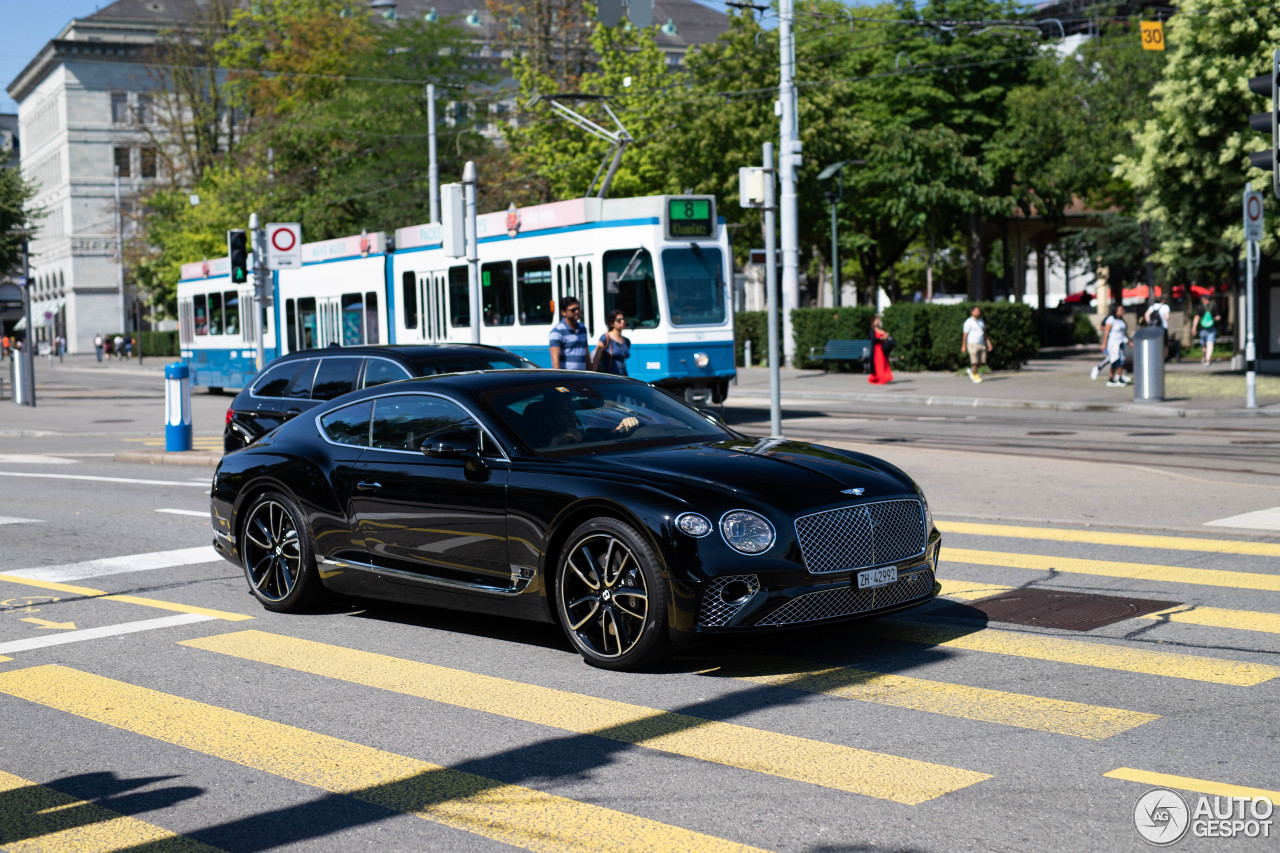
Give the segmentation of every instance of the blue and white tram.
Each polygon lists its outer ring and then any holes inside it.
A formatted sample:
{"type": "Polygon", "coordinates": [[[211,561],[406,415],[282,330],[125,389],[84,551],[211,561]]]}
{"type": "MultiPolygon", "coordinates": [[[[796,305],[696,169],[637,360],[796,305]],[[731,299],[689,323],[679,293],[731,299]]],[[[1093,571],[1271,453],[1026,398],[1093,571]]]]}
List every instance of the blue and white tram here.
{"type": "MultiPolygon", "coordinates": [[[[558,305],[568,296],[579,298],[592,347],[605,330],[605,313],[617,307],[626,313],[632,347],[628,373],[694,398],[723,399],[734,373],[733,322],[729,292],[731,254],[727,233],[711,196],[654,196],[628,199],[578,199],[478,216],[481,342],[505,347],[543,366],[549,366],[548,334],[559,318],[558,305]]],[[[264,331],[268,361],[279,354],[332,344],[470,342],[473,338],[467,263],[444,255],[440,224],[399,228],[390,241],[380,233],[304,245],[304,266],[274,274],[272,314],[264,331]]],[[[192,366],[193,385],[234,388],[246,380],[244,356],[257,342],[249,336],[230,341],[225,320],[217,337],[208,319],[212,294],[227,290],[225,258],[220,263],[186,265],[179,292],[183,355],[192,366]]],[[[226,295],[215,300],[225,311],[226,295]]]]}

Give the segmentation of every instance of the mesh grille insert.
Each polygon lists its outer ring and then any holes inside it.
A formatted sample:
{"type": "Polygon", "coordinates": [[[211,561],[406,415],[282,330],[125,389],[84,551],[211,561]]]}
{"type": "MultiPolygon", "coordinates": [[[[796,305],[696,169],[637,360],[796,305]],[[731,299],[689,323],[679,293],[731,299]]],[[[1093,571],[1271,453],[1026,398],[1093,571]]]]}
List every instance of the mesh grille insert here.
{"type": "Polygon", "coordinates": [[[932,571],[924,570],[903,575],[892,585],[859,591],[851,585],[817,591],[800,596],[782,605],[756,624],[762,626],[778,626],[817,621],[860,613],[909,602],[915,599],[927,597],[933,590],[934,578],[932,571]]]}
{"type": "Polygon", "coordinates": [[[926,540],[923,506],[919,500],[905,499],[869,503],[812,514],[796,519],[795,526],[803,558],[808,571],[818,574],[852,570],[908,559],[924,554],[926,540]]]}
{"type": "Polygon", "coordinates": [[[717,627],[725,625],[750,599],[760,588],[757,575],[740,575],[716,578],[708,584],[703,596],[699,612],[699,624],[708,627],[717,627]],[[734,582],[743,583],[749,592],[741,601],[731,604],[724,601],[721,596],[725,587],[734,582]]]}

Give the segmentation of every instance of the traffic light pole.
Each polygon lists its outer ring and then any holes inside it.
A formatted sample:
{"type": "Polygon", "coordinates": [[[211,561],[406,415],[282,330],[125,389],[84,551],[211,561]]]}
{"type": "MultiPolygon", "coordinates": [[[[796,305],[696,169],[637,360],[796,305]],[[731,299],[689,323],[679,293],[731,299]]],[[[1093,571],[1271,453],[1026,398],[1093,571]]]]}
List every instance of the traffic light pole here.
{"type": "Polygon", "coordinates": [[[255,323],[256,353],[256,370],[261,371],[265,366],[265,311],[266,277],[270,274],[266,267],[265,230],[260,228],[257,212],[250,214],[248,226],[253,248],[253,258],[254,286],[252,304],[255,323]]]}

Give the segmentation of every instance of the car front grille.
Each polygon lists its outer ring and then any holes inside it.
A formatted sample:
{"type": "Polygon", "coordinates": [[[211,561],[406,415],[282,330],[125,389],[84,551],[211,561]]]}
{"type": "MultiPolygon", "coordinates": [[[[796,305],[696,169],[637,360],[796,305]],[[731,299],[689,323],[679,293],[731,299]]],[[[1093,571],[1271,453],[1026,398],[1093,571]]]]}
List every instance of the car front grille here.
{"type": "Polygon", "coordinates": [[[797,518],[795,525],[802,556],[808,571],[817,574],[854,570],[912,558],[924,553],[926,542],[923,504],[918,500],[904,499],[870,503],[821,512],[797,518]]]}
{"type": "Polygon", "coordinates": [[[932,571],[925,569],[900,576],[895,583],[873,589],[859,590],[850,585],[807,593],[787,602],[756,623],[760,626],[779,626],[806,623],[872,611],[926,597],[933,590],[934,576],[932,571]]]}
{"type": "Polygon", "coordinates": [[[725,625],[750,599],[760,588],[759,581],[756,575],[740,575],[716,578],[708,584],[703,596],[699,612],[699,624],[706,627],[719,627],[725,625]],[[723,601],[722,594],[725,587],[734,582],[740,583],[747,592],[746,596],[734,603],[723,601]]]}

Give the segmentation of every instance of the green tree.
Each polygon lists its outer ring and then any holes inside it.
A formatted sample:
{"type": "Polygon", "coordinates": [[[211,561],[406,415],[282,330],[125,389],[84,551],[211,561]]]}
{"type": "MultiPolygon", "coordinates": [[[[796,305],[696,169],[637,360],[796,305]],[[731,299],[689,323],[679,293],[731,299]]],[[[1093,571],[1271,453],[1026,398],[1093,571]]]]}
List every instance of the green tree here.
{"type": "MultiPolygon", "coordinates": [[[[17,167],[0,166],[0,276],[21,273],[23,245],[34,237],[36,222],[45,216],[45,210],[32,207],[31,203],[39,188],[34,184],[25,180],[17,167]]],[[[3,150],[3,155],[7,158],[8,152],[3,150]]]]}

